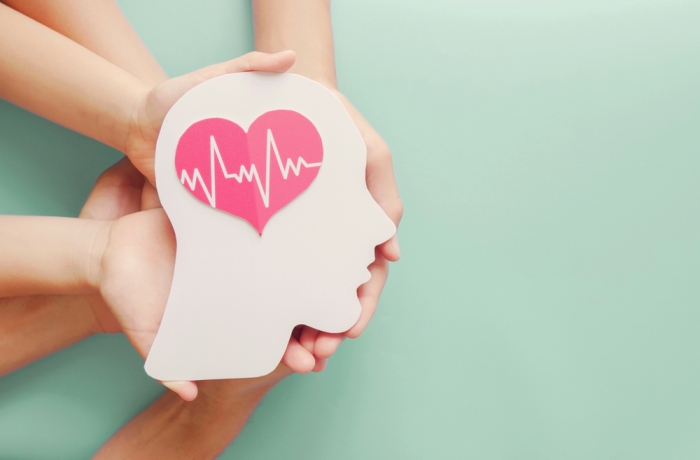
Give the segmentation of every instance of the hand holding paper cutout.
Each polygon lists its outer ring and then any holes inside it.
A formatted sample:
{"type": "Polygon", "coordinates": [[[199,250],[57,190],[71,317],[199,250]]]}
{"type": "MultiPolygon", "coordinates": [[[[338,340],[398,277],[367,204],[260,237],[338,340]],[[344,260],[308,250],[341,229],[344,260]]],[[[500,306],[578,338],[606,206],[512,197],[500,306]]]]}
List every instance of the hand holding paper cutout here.
{"type": "MultiPolygon", "coordinates": [[[[378,246],[375,252],[375,260],[368,268],[371,274],[370,280],[359,287],[357,293],[362,309],[360,317],[355,325],[344,333],[333,333],[321,332],[305,326],[300,338],[300,343],[318,358],[326,358],[331,356],[346,337],[356,338],[361,335],[374,315],[382,291],[388,277],[389,262],[399,261],[400,255],[398,238],[395,234],[391,239],[378,246]]],[[[367,158],[366,181],[369,192],[398,228],[403,214],[403,205],[400,198],[393,168],[392,153],[384,140],[342,93],[338,91],[335,85],[327,86],[341,102],[350,115],[362,136],[367,148],[367,158]]]]}
{"type": "MultiPolygon", "coordinates": [[[[95,328],[93,332],[117,333],[125,331],[141,355],[146,356],[154,338],[160,321],[172,279],[163,277],[151,265],[154,259],[174,263],[174,247],[170,241],[172,230],[170,225],[160,219],[149,218],[149,214],[139,213],[143,176],[124,158],[104,172],[97,181],[79,216],[88,219],[111,220],[133,213],[126,222],[119,224],[114,235],[109,240],[111,245],[119,247],[106,252],[108,257],[102,257],[102,266],[108,275],[102,277],[102,290],[109,306],[102,300],[102,296],[90,296],[86,302],[94,318],[95,328]],[[134,263],[140,272],[145,272],[146,278],[130,276],[134,263]],[[161,303],[151,301],[152,297],[160,298],[161,303]],[[127,264],[121,260],[131,260],[127,264]]],[[[315,362],[314,357],[302,347],[296,337],[291,337],[282,360],[283,367],[289,371],[299,372],[320,371],[324,365],[322,360],[315,362]]],[[[190,382],[164,382],[167,386],[189,401],[196,395],[196,387],[190,382]]],[[[172,275],[172,264],[166,271],[172,275]]],[[[258,382],[247,380],[252,386],[258,382]]],[[[240,388],[243,383],[237,383],[235,388],[240,388]]],[[[64,318],[76,322],[75,318],[64,318]]],[[[153,212],[162,213],[162,209],[153,212]]]]}
{"type": "MultiPolygon", "coordinates": [[[[175,254],[175,244],[173,230],[162,208],[127,215],[104,228],[108,233],[103,239],[109,241],[101,257],[99,288],[107,309],[98,301],[95,306],[95,313],[105,332],[124,332],[136,350],[144,357],[148,354],[161,322],[172,280],[175,254]]],[[[299,343],[297,338],[287,335],[284,346],[282,363],[294,372],[308,372],[313,369],[307,363],[311,356],[299,343]]],[[[192,384],[186,385],[182,384],[172,388],[187,400],[193,399],[198,392],[192,384]]],[[[192,349],[197,350],[197,344],[192,344],[192,349]]],[[[185,356],[191,350],[184,349],[185,356]]],[[[185,379],[166,379],[171,380],[189,380],[185,379]]]]}
{"type": "Polygon", "coordinates": [[[226,74],[252,71],[285,72],[293,65],[295,58],[294,51],[284,51],[276,54],[252,52],[238,58],[204,68],[183,76],[171,79],[157,85],[140,101],[132,113],[126,138],[124,153],[128,156],[136,168],[153,184],[155,183],[154,174],[154,154],[157,140],[164,118],[170,109],[180,97],[195,86],[209,79],[226,74]]]}
{"type": "Polygon", "coordinates": [[[329,332],[344,332],[355,324],[361,311],[356,288],[369,279],[368,265],[374,260],[374,247],[392,237],[396,228],[369,194],[365,181],[366,149],[360,133],[338,99],[321,85],[299,76],[251,73],[227,75],[208,81],[192,89],[179,100],[165,118],[157,144],[156,177],[161,201],[172,223],[178,240],[174,278],[164,317],[145,366],[150,376],[163,380],[193,380],[250,377],[269,374],[281,359],[291,330],[300,323],[329,332]],[[206,176],[194,182],[194,167],[177,166],[178,145],[191,127],[204,120],[220,119],[235,123],[242,131],[255,132],[255,121],[278,111],[293,111],[311,123],[321,138],[322,156],[307,149],[290,149],[287,140],[276,145],[283,168],[271,169],[276,162],[272,142],[285,139],[280,130],[296,125],[287,121],[278,126],[263,126],[264,156],[270,145],[270,161],[242,161],[238,154],[220,152],[220,133],[206,133],[197,153],[186,154],[209,160],[196,166],[216,175],[215,181],[224,180],[223,166],[211,167],[220,161],[212,145],[216,145],[227,174],[238,173],[242,183],[253,183],[252,164],[271,173],[259,175],[261,188],[256,183],[246,190],[261,204],[264,193],[274,193],[274,186],[286,187],[293,172],[285,179],[272,179],[290,162],[303,176],[301,157],[306,164],[322,163],[308,186],[292,193],[293,199],[267,220],[262,233],[244,219],[213,208],[202,186],[207,184],[206,176]]]}

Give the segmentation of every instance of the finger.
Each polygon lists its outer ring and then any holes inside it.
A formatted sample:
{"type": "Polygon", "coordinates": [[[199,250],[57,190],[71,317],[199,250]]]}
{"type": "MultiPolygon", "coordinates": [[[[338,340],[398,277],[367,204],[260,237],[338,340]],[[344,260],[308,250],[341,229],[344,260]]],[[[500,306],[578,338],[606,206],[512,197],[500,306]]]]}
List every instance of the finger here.
{"type": "Polygon", "coordinates": [[[281,362],[295,372],[304,374],[310,372],[316,364],[316,361],[311,353],[302,346],[295,338],[291,338],[283,356],[281,362]]]}
{"type": "Polygon", "coordinates": [[[381,255],[389,261],[391,262],[395,262],[399,260],[401,255],[399,245],[398,235],[394,234],[389,240],[382,244],[377,247],[381,255]]]}
{"type": "Polygon", "coordinates": [[[319,331],[315,329],[308,326],[304,326],[299,339],[299,343],[308,351],[313,354],[314,352],[314,348],[317,336],[319,335],[319,331]]]}
{"type": "MultiPolygon", "coordinates": [[[[359,112],[341,93],[337,95],[356,124],[367,146],[367,156],[366,181],[369,192],[375,200],[394,223],[398,227],[403,214],[403,206],[399,194],[394,172],[392,155],[388,145],[359,112]]],[[[400,254],[398,243],[398,238],[394,238],[379,246],[381,254],[389,261],[399,260],[400,254]]]]}
{"type": "Polygon", "coordinates": [[[324,370],[327,364],[327,360],[325,359],[316,359],[316,363],[313,369],[312,368],[312,372],[320,372],[324,370]]]}
{"type": "Polygon", "coordinates": [[[377,256],[374,262],[368,268],[371,274],[370,280],[358,288],[358,296],[362,309],[360,317],[355,325],[345,333],[346,337],[353,338],[359,337],[364,330],[371,319],[375,312],[379,297],[384,286],[388,275],[388,262],[382,255],[377,252],[377,256]]]}
{"type": "Polygon", "coordinates": [[[297,326],[293,328],[293,330],[291,336],[298,341],[300,339],[302,331],[303,331],[304,327],[303,325],[297,325],[297,326]]]}
{"type": "Polygon", "coordinates": [[[101,220],[113,220],[123,216],[140,210],[141,190],[145,179],[127,158],[123,158],[105,171],[99,176],[78,217],[101,220]]]}
{"type": "MultiPolygon", "coordinates": [[[[400,198],[394,172],[391,154],[383,140],[379,140],[368,146],[368,154],[366,180],[368,189],[375,200],[398,228],[400,222],[403,215],[403,205],[400,198]]],[[[390,240],[378,246],[380,253],[388,260],[393,262],[399,260],[400,252],[398,236],[394,235],[390,240]]]]}
{"type": "Polygon", "coordinates": [[[183,400],[188,401],[193,401],[197,397],[198,393],[198,388],[196,383],[192,381],[163,381],[162,384],[180,396],[183,400]]]}
{"type": "Polygon", "coordinates": [[[203,80],[207,80],[222,75],[232,73],[255,71],[262,71],[280,73],[289,70],[296,60],[296,54],[291,50],[287,50],[272,54],[259,52],[252,52],[232,60],[203,68],[191,74],[203,80]]]}
{"type": "Polygon", "coordinates": [[[343,341],[345,337],[343,334],[320,332],[316,339],[313,354],[318,359],[326,359],[333,355],[339,346],[343,341]]]}
{"type": "Polygon", "coordinates": [[[162,208],[161,202],[160,202],[158,194],[155,188],[149,181],[144,181],[141,197],[141,210],[147,210],[157,208],[162,208]]]}

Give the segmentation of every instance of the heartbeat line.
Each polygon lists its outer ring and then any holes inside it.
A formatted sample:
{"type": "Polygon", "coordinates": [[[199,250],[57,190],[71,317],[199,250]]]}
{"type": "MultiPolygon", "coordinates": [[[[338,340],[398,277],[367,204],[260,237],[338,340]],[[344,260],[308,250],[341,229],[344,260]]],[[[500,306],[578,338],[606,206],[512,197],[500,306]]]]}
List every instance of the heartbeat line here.
{"type": "Polygon", "coordinates": [[[271,150],[273,150],[281,173],[284,180],[288,178],[290,170],[298,177],[302,166],[306,168],[317,168],[321,166],[321,162],[307,163],[304,158],[298,157],[296,164],[288,157],[285,165],[281,158],[271,130],[267,129],[267,135],[265,177],[265,184],[263,186],[255,164],[251,165],[249,170],[242,164],[238,173],[228,173],[214,136],[210,136],[210,188],[206,185],[198,168],[194,170],[191,178],[184,168],[180,178],[182,185],[186,183],[193,192],[199,182],[211,206],[216,208],[216,180],[215,169],[217,161],[223,173],[225,179],[235,179],[238,183],[242,183],[244,179],[249,182],[255,180],[265,207],[269,208],[270,190],[270,184],[271,150]]]}

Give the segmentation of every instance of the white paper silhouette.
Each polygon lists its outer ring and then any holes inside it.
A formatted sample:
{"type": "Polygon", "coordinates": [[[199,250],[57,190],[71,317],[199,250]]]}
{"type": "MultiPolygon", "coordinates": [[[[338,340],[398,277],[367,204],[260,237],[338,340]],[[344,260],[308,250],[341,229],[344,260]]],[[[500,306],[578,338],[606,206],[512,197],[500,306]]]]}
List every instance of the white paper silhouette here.
{"type": "Polygon", "coordinates": [[[252,72],[225,75],[207,81],[190,90],[173,107],[164,120],[156,148],[156,180],[161,202],[173,225],[178,242],[174,277],[165,313],[145,366],[148,375],[160,380],[194,380],[257,377],[271,372],[279,364],[293,328],[300,323],[328,332],[343,332],[353,326],[361,314],[356,289],[370,278],[366,268],[374,259],[374,247],[394,235],[395,226],[371,197],[365,183],[366,149],[363,139],[339,100],[320,84],[296,75],[252,72]],[[244,144],[250,146],[250,153],[241,153],[244,144]]]}

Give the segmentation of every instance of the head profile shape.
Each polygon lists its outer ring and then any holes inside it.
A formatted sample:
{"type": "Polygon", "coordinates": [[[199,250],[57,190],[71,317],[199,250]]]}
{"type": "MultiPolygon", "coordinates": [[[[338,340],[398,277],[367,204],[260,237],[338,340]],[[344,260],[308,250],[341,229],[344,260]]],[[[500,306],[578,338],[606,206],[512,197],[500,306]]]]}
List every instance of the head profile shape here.
{"type": "Polygon", "coordinates": [[[366,149],[363,139],[339,100],[320,84],[296,75],[252,72],[225,75],[204,82],[186,93],[171,109],[163,123],[156,148],[156,182],[161,202],[173,225],[177,241],[176,261],[171,290],[161,325],[146,362],[146,373],[159,380],[194,380],[257,377],[273,371],[281,359],[293,328],[301,323],[326,332],[342,332],[353,326],[361,314],[356,288],[369,279],[368,265],[374,260],[374,247],[392,237],[396,228],[368,192],[365,181],[366,149]]]}

